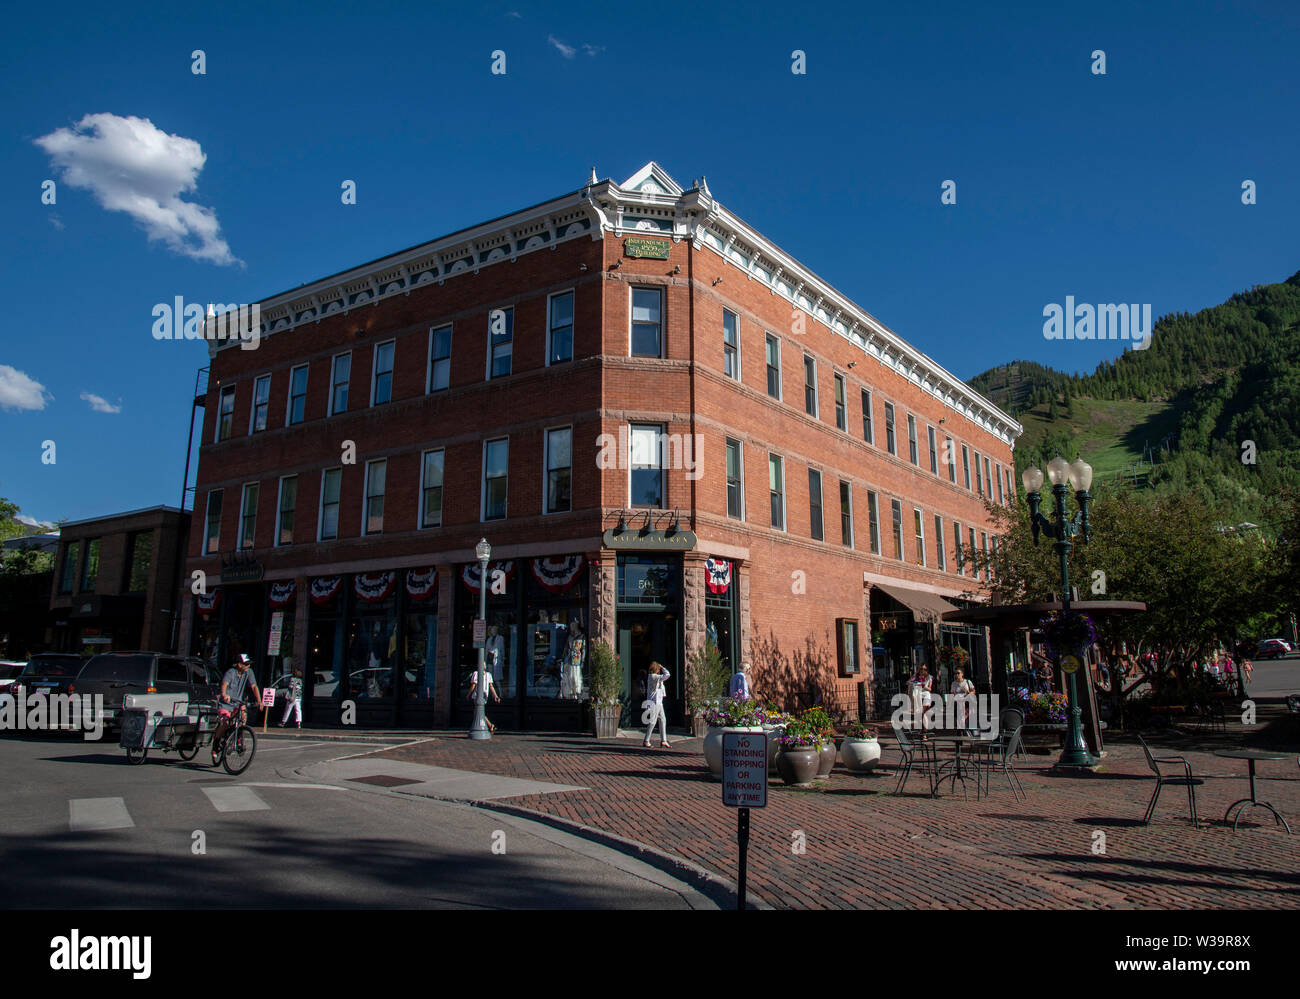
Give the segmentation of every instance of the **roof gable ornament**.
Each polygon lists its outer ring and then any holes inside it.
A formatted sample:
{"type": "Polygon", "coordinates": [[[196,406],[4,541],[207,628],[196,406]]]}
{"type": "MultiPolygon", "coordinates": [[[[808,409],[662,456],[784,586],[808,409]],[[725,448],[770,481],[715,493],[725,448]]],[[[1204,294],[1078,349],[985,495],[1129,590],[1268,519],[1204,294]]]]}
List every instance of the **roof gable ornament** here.
{"type": "Polygon", "coordinates": [[[668,173],[654,161],[650,161],[619,186],[626,191],[636,191],[646,194],[666,194],[678,198],[685,192],[668,173]]]}

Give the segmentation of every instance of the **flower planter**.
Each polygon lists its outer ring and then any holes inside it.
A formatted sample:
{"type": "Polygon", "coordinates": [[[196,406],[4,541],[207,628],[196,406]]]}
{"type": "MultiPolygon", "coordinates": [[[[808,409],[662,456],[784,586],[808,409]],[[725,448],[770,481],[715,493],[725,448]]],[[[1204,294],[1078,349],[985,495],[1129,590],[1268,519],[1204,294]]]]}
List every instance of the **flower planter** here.
{"type": "Polygon", "coordinates": [[[710,727],[704,741],[704,755],[710,774],[711,779],[720,781],[722,777],[722,742],[724,733],[751,732],[762,732],[762,728],[757,725],[752,727],[710,727]]]}
{"type": "Polygon", "coordinates": [[[833,770],[837,756],[835,743],[833,739],[822,744],[819,751],[816,780],[827,780],[833,770]]]}
{"type": "Polygon", "coordinates": [[[881,756],[881,748],[877,737],[844,737],[839,752],[839,760],[850,772],[859,774],[868,773],[874,770],[881,756]]]}
{"type": "Polygon", "coordinates": [[[595,736],[599,739],[617,738],[619,722],[623,706],[617,703],[604,705],[599,703],[593,709],[595,736]]]}
{"type": "Polygon", "coordinates": [[[810,786],[817,775],[819,756],[818,750],[810,748],[794,750],[781,749],[777,756],[777,765],[779,774],[786,785],[797,786],[810,786]]]}

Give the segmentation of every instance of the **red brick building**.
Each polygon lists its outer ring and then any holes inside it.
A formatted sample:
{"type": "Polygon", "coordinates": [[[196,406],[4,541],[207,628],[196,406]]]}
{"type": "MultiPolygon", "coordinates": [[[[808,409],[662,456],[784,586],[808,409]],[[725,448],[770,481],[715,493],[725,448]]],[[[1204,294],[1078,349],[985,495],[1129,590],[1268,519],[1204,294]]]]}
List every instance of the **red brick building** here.
{"type": "Polygon", "coordinates": [[[506,704],[488,714],[502,723],[537,728],[579,725],[590,639],[609,641],[622,656],[629,699],[652,657],[670,669],[672,702],[680,711],[685,657],[711,634],[730,663],[752,660],[757,691],[792,705],[820,697],[849,714],[871,706],[872,633],[883,641],[875,662],[897,672],[934,655],[936,640],[971,645],[986,679],[987,655],[976,632],[937,633],[936,609],[981,589],[956,547],[992,545],[983,501],[1012,503],[1011,451],[1020,425],[715,202],[703,178],[686,191],[653,162],[622,184],[592,179],[582,189],[261,301],[258,349],[213,343],[188,568],[205,572],[207,593],[186,601],[185,634],[223,666],[236,651],[252,652],[265,681],[294,663],[305,670],[308,717],[329,724],[351,700],[359,723],[425,725],[466,722],[479,581],[473,546],[484,536],[491,545],[488,648],[506,704]]]}

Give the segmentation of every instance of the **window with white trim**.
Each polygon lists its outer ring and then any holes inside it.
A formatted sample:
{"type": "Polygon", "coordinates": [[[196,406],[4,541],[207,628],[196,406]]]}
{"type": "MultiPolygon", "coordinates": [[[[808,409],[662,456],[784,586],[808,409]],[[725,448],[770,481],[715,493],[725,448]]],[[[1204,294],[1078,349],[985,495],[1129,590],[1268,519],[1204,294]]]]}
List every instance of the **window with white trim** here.
{"type": "Polygon", "coordinates": [[[367,535],[383,533],[385,499],[386,493],[386,475],[387,459],[378,459],[366,462],[365,477],[365,508],[363,512],[363,533],[367,535]]]}
{"type": "Polygon", "coordinates": [[[881,542],[877,493],[873,491],[868,491],[870,546],[872,553],[881,555],[881,542]]]}
{"type": "Polygon", "coordinates": [[[739,342],[739,323],[738,316],[729,310],[723,309],[723,348],[724,362],[723,366],[725,375],[738,381],[741,380],[739,342]]]}
{"type": "Polygon", "coordinates": [[[900,500],[892,499],[891,504],[892,523],[894,536],[895,558],[900,561],[905,561],[904,546],[903,525],[900,500]]]}
{"type": "Polygon", "coordinates": [[[482,520],[486,521],[504,519],[507,515],[509,444],[508,437],[484,442],[482,520]]]}
{"type": "Polygon", "coordinates": [[[846,389],[844,376],[837,373],[834,377],[835,411],[835,423],[837,428],[842,431],[847,431],[846,389]]]}
{"type": "Polygon", "coordinates": [[[810,523],[810,533],[812,538],[819,541],[824,539],[823,504],[821,472],[809,467],[810,523]]]}
{"type": "Polygon", "coordinates": [[[253,548],[254,546],[258,500],[260,489],[259,482],[244,483],[241,499],[241,508],[238,538],[238,546],[240,550],[253,548]]]}
{"type": "Polygon", "coordinates": [[[919,460],[917,426],[915,416],[909,413],[907,419],[908,428],[909,450],[909,459],[912,464],[919,467],[919,460]]]}
{"type": "Polygon", "coordinates": [[[545,503],[545,513],[569,512],[571,508],[572,456],[572,427],[550,429],[546,432],[545,455],[545,464],[547,477],[545,503]]]}
{"type": "Polygon", "coordinates": [[[233,428],[233,419],[235,399],[235,385],[221,388],[217,423],[216,442],[228,439],[232,436],[233,428]]]}
{"type": "Polygon", "coordinates": [[[914,508],[915,560],[917,565],[926,566],[925,540],[924,533],[924,519],[922,511],[918,508],[914,508]]]}
{"type": "Polygon", "coordinates": [[[766,374],[767,378],[767,392],[769,396],[778,400],[782,399],[781,388],[781,374],[780,343],[779,339],[771,334],[766,334],[765,341],[766,374]]]}
{"type": "Polygon", "coordinates": [[[429,368],[427,376],[427,392],[431,393],[449,388],[450,380],[450,362],[453,326],[449,324],[443,326],[429,329],[429,368]]]}
{"type": "Polygon", "coordinates": [[[574,303],[574,292],[570,290],[551,295],[548,299],[548,338],[547,365],[569,362],[573,359],[574,303]]]}
{"type": "Polygon", "coordinates": [[[781,456],[774,454],[769,454],[769,482],[771,526],[780,530],[785,530],[785,501],[783,460],[781,456]]]}
{"type": "Polygon", "coordinates": [[[332,361],[330,409],[331,416],[346,412],[348,407],[348,393],[350,377],[350,367],[351,353],[347,352],[335,356],[332,361]]]}
{"type": "Polygon", "coordinates": [[[488,320],[489,340],[489,360],[488,379],[511,375],[512,369],[513,329],[514,321],[514,307],[502,309],[494,309],[489,312],[488,320]]]}
{"type": "Polygon", "coordinates": [[[664,508],[664,451],[667,443],[663,425],[655,424],[633,424],[629,426],[630,446],[629,493],[629,506],[664,508]]]}
{"type": "Polygon", "coordinates": [[[864,387],[861,391],[863,418],[863,432],[864,440],[869,444],[874,445],[874,430],[872,412],[872,392],[864,387]]]}
{"type": "Polygon", "coordinates": [[[839,485],[839,490],[842,544],[846,547],[852,548],[854,544],[854,531],[852,493],[851,485],[848,481],[840,480],[839,485]]]}
{"type": "Polygon", "coordinates": [[[276,547],[292,545],[294,536],[294,526],[296,509],[297,475],[282,476],[279,481],[279,492],[277,505],[278,511],[276,537],[275,543],[276,547]]]}
{"type": "Polygon", "coordinates": [[[725,467],[727,502],[727,515],[733,518],[743,520],[744,516],[743,453],[741,442],[727,437],[725,444],[725,467]]]}
{"type": "Polygon", "coordinates": [[[420,527],[424,529],[442,526],[445,453],[444,449],[434,449],[422,453],[420,527]]]}
{"type": "Polygon", "coordinates": [[[934,514],[934,520],[936,547],[936,566],[941,571],[946,570],[946,559],[944,529],[942,518],[939,514],[934,514]]]}
{"type": "Polygon", "coordinates": [[[286,417],[286,425],[294,425],[305,421],[305,403],[307,391],[309,369],[309,365],[301,365],[291,369],[288,405],[288,411],[286,417]]]}
{"type": "Polygon", "coordinates": [[[322,471],[320,510],[318,521],[318,541],[337,539],[339,532],[339,517],[342,467],[322,471]]]}
{"type": "Polygon", "coordinates": [[[937,453],[937,440],[934,426],[927,426],[927,432],[929,452],[930,468],[931,472],[937,476],[939,473],[937,453]]]}
{"type": "Polygon", "coordinates": [[[816,360],[811,355],[805,354],[803,359],[805,376],[805,409],[807,414],[817,418],[819,414],[816,372],[816,360]]]}
{"type": "Polygon", "coordinates": [[[371,406],[386,404],[391,401],[395,353],[395,339],[382,343],[376,344],[374,348],[371,406]]]}
{"type": "Polygon", "coordinates": [[[630,353],[632,357],[648,357],[657,358],[663,356],[662,318],[662,289],[641,287],[632,289],[631,304],[630,353]]]}
{"type": "Polygon", "coordinates": [[[268,374],[255,378],[250,426],[250,434],[266,430],[268,425],[269,403],[271,376],[268,374]]]}
{"type": "Polygon", "coordinates": [[[887,445],[887,449],[890,454],[897,456],[895,428],[895,415],[894,406],[890,403],[884,403],[887,445]]]}
{"type": "MultiPolygon", "coordinates": [[[[220,534],[224,489],[213,489],[207,493],[205,522],[206,520],[204,552],[212,555],[220,550],[220,534]]],[[[66,592],[71,592],[70,587],[66,592]]]]}

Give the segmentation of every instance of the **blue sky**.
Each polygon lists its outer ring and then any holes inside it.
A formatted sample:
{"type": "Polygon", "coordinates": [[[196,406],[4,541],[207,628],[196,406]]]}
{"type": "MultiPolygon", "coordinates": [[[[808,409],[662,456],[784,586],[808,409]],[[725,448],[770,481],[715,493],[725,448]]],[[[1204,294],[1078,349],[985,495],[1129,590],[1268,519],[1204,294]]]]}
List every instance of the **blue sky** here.
{"type": "Polygon", "coordinates": [[[511,0],[498,4],[90,5],[10,11],[0,68],[5,154],[0,162],[6,328],[0,343],[0,493],[40,520],[89,517],[180,500],[194,372],[207,361],[201,344],[152,340],[152,305],[173,300],[247,302],[579,187],[591,166],[619,182],[653,158],[684,184],[704,173],[716,199],[962,378],[1016,357],[1087,371],[1119,345],[1044,340],[1042,308],[1052,302],[1150,302],[1155,314],[1197,309],[1300,270],[1296,119],[1300,10],[1293,3],[1026,4],[926,4],[568,5],[562,10],[511,0]],[[144,176],[124,179],[93,160],[66,158],[85,116],[149,119],[157,137],[178,136],[144,176]],[[339,203],[342,180],[358,182],[357,205],[339,203]],[[56,205],[41,204],[43,180],[58,181],[56,205]],[[71,162],[94,182],[78,189],[65,173],[71,162]],[[939,203],[944,180],[957,181],[957,204],[939,203]],[[494,49],[506,51],[506,75],[489,73],[494,49]],[[807,75],[791,74],[792,50],[806,52],[807,75]],[[1258,204],[1241,204],[1243,180],[1256,181],[1258,204]],[[191,73],[192,50],[205,51],[206,75],[191,73]],[[1106,75],[1091,72],[1093,50],[1105,51],[1106,75]],[[43,441],[56,442],[56,463],[41,463],[43,441]],[[137,205],[133,212],[105,209],[103,200],[137,205]]]}

